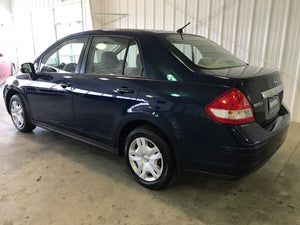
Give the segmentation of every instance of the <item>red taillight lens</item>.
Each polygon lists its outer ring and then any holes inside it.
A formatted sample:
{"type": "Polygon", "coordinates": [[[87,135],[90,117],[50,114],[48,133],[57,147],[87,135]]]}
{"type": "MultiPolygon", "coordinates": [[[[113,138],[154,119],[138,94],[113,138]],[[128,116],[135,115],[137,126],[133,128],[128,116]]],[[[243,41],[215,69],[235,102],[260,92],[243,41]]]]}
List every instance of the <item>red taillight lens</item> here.
{"type": "Polygon", "coordinates": [[[206,112],[211,119],[217,122],[229,124],[243,124],[255,121],[253,113],[251,106],[245,96],[238,89],[232,88],[219,96],[209,103],[205,108],[206,112]]]}

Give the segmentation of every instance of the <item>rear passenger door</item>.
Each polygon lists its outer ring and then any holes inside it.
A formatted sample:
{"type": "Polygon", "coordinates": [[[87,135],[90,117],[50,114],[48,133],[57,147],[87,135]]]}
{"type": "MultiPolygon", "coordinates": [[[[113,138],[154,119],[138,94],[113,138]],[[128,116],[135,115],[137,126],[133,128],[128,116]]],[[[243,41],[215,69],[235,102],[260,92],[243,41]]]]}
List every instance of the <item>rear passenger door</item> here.
{"type": "Polygon", "coordinates": [[[119,123],[130,112],[130,108],[140,102],[137,97],[143,78],[142,76],[143,68],[138,45],[134,40],[129,38],[116,36],[94,36],[90,41],[89,47],[86,53],[83,65],[74,87],[74,107],[76,124],[79,128],[82,134],[90,138],[99,140],[107,144],[111,144],[114,138],[115,133],[119,123]]]}

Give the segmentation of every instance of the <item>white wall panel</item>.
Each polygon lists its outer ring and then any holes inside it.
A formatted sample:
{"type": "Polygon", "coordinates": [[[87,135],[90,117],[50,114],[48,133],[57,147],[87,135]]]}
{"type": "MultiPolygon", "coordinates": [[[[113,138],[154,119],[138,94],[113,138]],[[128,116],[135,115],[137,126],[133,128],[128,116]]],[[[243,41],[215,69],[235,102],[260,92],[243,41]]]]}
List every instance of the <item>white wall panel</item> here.
{"type": "MultiPolygon", "coordinates": [[[[290,107],[293,112],[300,111],[300,104],[299,94],[297,99],[296,91],[298,88],[298,94],[300,89],[299,78],[299,63],[300,59],[299,55],[300,49],[300,18],[299,14],[300,6],[300,1],[292,0],[290,7],[290,11],[287,25],[288,25],[284,48],[283,49],[283,55],[281,65],[281,70],[285,74],[284,79],[286,86],[287,90],[285,94],[285,100],[290,107]]],[[[300,118],[295,118],[299,121],[300,121],[300,118]]]]}
{"type": "MultiPolygon", "coordinates": [[[[300,90],[299,78],[300,58],[299,54],[300,48],[300,19],[299,15],[300,7],[300,0],[122,0],[127,3],[128,23],[120,25],[113,23],[108,23],[99,28],[131,28],[167,30],[171,30],[175,31],[188,22],[192,23],[186,28],[186,32],[198,34],[207,37],[223,46],[248,63],[259,66],[265,66],[281,70],[285,90],[284,101],[292,111],[292,119],[296,121],[300,122],[300,90]]],[[[115,0],[90,0],[91,3],[96,2],[101,5],[111,4],[116,9],[115,0]]]]}
{"type": "MultiPolygon", "coordinates": [[[[11,0],[12,10],[12,14],[14,25],[15,41],[15,45],[17,52],[16,60],[15,61],[17,65],[28,61],[32,61],[51,44],[58,39],[71,33],[77,32],[92,26],[91,25],[89,2],[88,0],[20,0],[11,0]],[[88,14],[84,11],[88,11],[88,14]]],[[[119,11],[119,7],[118,9],[115,11],[119,11]]],[[[119,20],[116,20],[119,24],[119,20]]]]}
{"type": "Polygon", "coordinates": [[[39,8],[53,7],[63,5],[81,2],[81,0],[11,0],[13,12],[28,11],[39,8]]]}
{"type": "MultiPolygon", "coordinates": [[[[185,12],[186,14],[184,18],[184,24],[191,22],[191,25],[188,26],[188,32],[191,33],[197,33],[197,29],[198,11],[198,0],[186,0],[185,3],[185,12]]],[[[174,24],[179,24],[183,22],[181,21],[178,22],[180,23],[176,23],[174,24]]]]}
{"type": "Polygon", "coordinates": [[[120,10],[120,11],[122,15],[120,19],[120,27],[124,28],[128,28],[128,3],[127,1],[119,0],[120,10]]]}
{"type": "Polygon", "coordinates": [[[273,1],[269,0],[259,1],[256,0],[255,8],[254,9],[253,22],[250,40],[250,44],[249,46],[250,52],[248,60],[249,63],[255,65],[259,66],[262,64],[263,60],[263,54],[265,45],[264,41],[268,34],[268,21],[270,16],[269,11],[270,3],[273,1]]]}
{"type": "MultiPolygon", "coordinates": [[[[137,28],[137,15],[136,11],[137,6],[136,1],[138,0],[128,0],[128,12],[129,18],[128,16],[129,23],[127,28],[137,28]]],[[[91,10],[93,10],[92,7],[91,10]]]]}
{"type": "Polygon", "coordinates": [[[222,32],[220,36],[221,38],[221,42],[220,44],[232,52],[234,52],[234,48],[235,46],[234,44],[236,40],[236,32],[237,24],[238,8],[239,4],[234,4],[233,0],[225,0],[224,4],[223,21],[223,27],[222,32]]]}
{"type": "Polygon", "coordinates": [[[269,34],[273,34],[268,36],[267,42],[266,53],[264,58],[264,62],[265,66],[272,67],[274,67],[274,65],[280,65],[280,49],[278,52],[278,50],[284,41],[284,32],[282,32],[286,29],[284,28],[286,21],[285,17],[289,14],[289,5],[290,1],[274,0],[273,2],[272,15],[270,18],[270,25],[269,34]],[[281,19],[277,19],[276,23],[272,22],[276,20],[276,18],[280,18],[281,19]]]}
{"type": "Polygon", "coordinates": [[[210,19],[209,32],[208,38],[214,41],[219,44],[221,43],[221,36],[223,27],[221,26],[222,24],[223,14],[224,10],[223,5],[224,0],[211,0],[211,6],[209,18],[210,19]]]}
{"type": "Polygon", "coordinates": [[[247,62],[249,57],[249,53],[250,49],[249,49],[251,41],[250,42],[250,38],[252,31],[252,29],[254,14],[255,1],[243,0],[241,0],[239,6],[239,14],[237,28],[236,50],[236,55],[247,62]]]}
{"type": "Polygon", "coordinates": [[[137,29],[145,29],[145,19],[146,21],[145,12],[145,1],[137,1],[136,4],[136,13],[137,17],[136,26],[137,29]]]}
{"type": "MultiPolygon", "coordinates": [[[[174,24],[176,9],[175,4],[176,6],[176,0],[164,0],[164,30],[170,30],[168,31],[175,30],[174,24]]],[[[181,1],[183,0],[179,0],[177,1],[181,1]]]]}
{"type": "MultiPolygon", "coordinates": [[[[292,112],[292,119],[296,121],[300,122],[300,90],[299,74],[300,62],[300,1],[298,0],[83,0],[84,2],[89,1],[93,26],[94,29],[113,28],[133,28],[146,29],[169,30],[175,31],[188,22],[192,23],[186,28],[186,32],[198,34],[207,37],[220,44],[233,53],[245,61],[258,66],[265,66],[274,68],[278,68],[281,72],[285,89],[284,101],[288,106],[292,112]]],[[[15,13],[36,8],[49,7],[53,7],[59,5],[80,2],[79,0],[12,0],[12,8],[15,13]]]]}
{"type": "Polygon", "coordinates": [[[153,29],[154,25],[154,4],[155,0],[147,0],[149,1],[145,1],[144,7],[145,15],[144,13],[145,19],[145,29],[153,29]]]}
{"type": "MultiPolygon", "coordinates": [[[[298,13],[300,10],[300,1],[296,0],[189,0],[124,0],[122,4],[127,3],[127,11],[128,15],[127,24],[118,25],[115,23],[107,23],[102,28],[128,28],[176,30],[188,22],[192,24],[186,28],[186,32],[198,34],[207,37],[220,44],[248,63],[259,66],[265,66],[280,69],[286,89],[284,100],[293,113],[293,120],[300,121],[299,92],[299,76],[300,58],[299,54],[300,44],[300,21],[298,13]]],[[[116,10],[115,1],[105,1],[105,5],[111,4],[116,10]]],[[[96,1],[100,4],[104,4],[104,0],[96,1]]],[[[91,3],[97,0],[90,0],[91,3]]]]}
{"type": "Polygon", "coordinates": [[[164,21],[164,1],[160,0],[155,0],[154,3],[154,11],[153,9],[154,17],[154,24],[153,29],[162,30],[164,26],[163,27],[164,21]]]}
{"type": "Polygon", "coordinates": [[[209,25],[210,19],[209,14],[210,16],[211,1],[203,0],[199,0],[198,3],[198,7],[197,6],[197,5],[194,7],[198,8],[198,13],[197,23],[196,26],[197,34],[199,34],[205,37],[208,37],[209,25]]]}
{"type": "MultiPolygon", "coordinates": [[[[173,15],[174,13],[172,27],[174,28],[169,30],[176,30],[180,27],[176,27],[177,24],[181,26],[181,27],[185,25],[186,23],[186,16],[187,9],[186,10],[187,2],[184,0],[176,0],[175,3],[175,7],[173,9],[173,15]]],[[[193,11],[188,11],[191,12],[193,11]]]]}

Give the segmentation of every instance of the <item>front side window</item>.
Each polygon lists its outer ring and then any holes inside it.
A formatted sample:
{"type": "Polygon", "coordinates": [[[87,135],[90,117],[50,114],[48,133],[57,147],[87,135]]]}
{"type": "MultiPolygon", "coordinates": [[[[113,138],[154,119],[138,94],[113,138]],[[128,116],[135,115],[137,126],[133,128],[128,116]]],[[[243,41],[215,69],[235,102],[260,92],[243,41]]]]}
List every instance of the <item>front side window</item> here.
{"type": "Polygon", "coordinates": [[[142,69],[142,65],[137,44],[132,40],[128,38],[118,37],[94,37],[90,48],[87,60],[85,72],[91,74],[119,75],[132,75],[137,76],[141,75],[142,69]]]}
{"type": "Polygon", "coordinates": [[[86,38],[80,38],[78,39],[73,39],[63,43],[54,49],[44,56],[41,63],[41,67],[40,72],[55,73],[75,73],[82,50],[86,40],[86,38]]]}
{"type": "Polygon", "coordinates": [[[182,39],[181,36],[177,34],[168,34],[164,35],[165,39],[174,46],[190,60],[197,66],[204,68],[211,69],[227,68],[234,67],[243,66],[246,64],[231,53],[215,43],[207,39],[200,36],[184,34],[182,39]]]}

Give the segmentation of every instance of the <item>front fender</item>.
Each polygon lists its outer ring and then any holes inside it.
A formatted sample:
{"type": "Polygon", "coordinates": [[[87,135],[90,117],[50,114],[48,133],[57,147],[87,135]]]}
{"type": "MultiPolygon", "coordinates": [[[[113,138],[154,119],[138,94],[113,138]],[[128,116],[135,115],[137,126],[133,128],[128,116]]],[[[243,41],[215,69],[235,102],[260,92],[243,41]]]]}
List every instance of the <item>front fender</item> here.
{"type": "MultiPolygon", "coordinates": [[[[3,91],[3,95],[7,112],[10,114],[9,105],[10,100],[12,96],[17,94],[20,96],[24,103],[26,108],[27,114],[28,115],[30,115],[30,112],[26,98],[26,92],[22,85],[20,85],[20,83],[16,76],[11,76],[13,77],[9,77],[6,82],[3,91]]],[[[29,117],[31,120],[30,116],[29,117]]]]}

